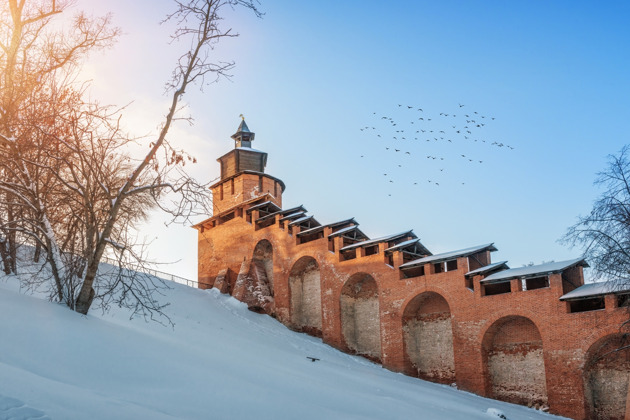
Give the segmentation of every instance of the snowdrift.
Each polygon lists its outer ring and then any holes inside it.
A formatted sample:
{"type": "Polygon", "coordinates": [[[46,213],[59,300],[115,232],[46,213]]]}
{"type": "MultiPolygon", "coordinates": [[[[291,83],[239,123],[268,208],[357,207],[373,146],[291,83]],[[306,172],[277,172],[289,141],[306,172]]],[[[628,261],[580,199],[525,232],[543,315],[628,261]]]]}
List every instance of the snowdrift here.
{"type": "Polygon", "coordinates": [[[319,339],[291,331],[270,317],[249,312],[243,304],[214,290],[204,291],[173,283],[162,298],[171,304],[166,310],[175,324],[173,328],[140,319],[131,319],[128,311],[117,308],[103,314],[96,311],[87,316],[79,315],[62,306],[21,292],[16,277],[0,277],[0,419],[110,420],[139,419],[404,419],[544,419],[559,418],[532,409],[483,398],[446,386],[434,384],[388,371],[364,359],[339,352],[326,345],[319,339]]]}

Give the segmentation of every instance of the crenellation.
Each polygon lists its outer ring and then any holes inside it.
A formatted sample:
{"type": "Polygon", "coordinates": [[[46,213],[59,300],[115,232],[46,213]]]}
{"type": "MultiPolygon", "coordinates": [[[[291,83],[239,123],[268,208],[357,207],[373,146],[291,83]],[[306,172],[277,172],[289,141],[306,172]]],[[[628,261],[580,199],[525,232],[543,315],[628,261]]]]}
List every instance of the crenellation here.
{"type": "MultiPolygon", "coordinates": [[[[622,305],[629,300],[630,290],[613,290],[601,285],[584,285],[583,269],[588,263],[580,259],[512,269],[504,262],[492,264],[491,253],[497,250],[492,243],[433,256],[411,231],[375,240],[366,237],[354,219],[322,226],[302,206],[281,210],[283,182],[264,173],[265,153],[257,151],[248,155],[249,160],[241,160],[241,150],[224,155],[227,174],[213,187],[216,215],[194,226],[198,230],[199,288],[215,287],[242,300],[253,310],[271,315],[292,329],[321,337],[324,342],[341,350],[365,356],[391,370],[437,382],[454,384],[461,389],[489,397],[541,408],[576,419],[610,419],[626,417],[630,350],[615,351],[629,339],[618,331],[628,314],[622,305]],[[261,163],[260,172],[251,172],[252,165],[261,163]],[[250,165],[239,173],[237,163],[250,165]],[[222,198],[219,186],[224,185],[222,198]]],[[[251,144],[255,136],[247,130],[244,137],[251,144]]]]}

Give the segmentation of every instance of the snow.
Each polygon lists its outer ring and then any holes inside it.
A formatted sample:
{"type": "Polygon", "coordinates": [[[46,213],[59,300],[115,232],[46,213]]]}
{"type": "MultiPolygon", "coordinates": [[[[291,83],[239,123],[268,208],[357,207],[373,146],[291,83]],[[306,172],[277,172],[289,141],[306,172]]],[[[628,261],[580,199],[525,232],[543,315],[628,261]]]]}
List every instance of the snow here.
{"type": "Polygon", "coordinates": [[[588,266],[583,258],[579,258],[570,260],[558,262],[551,262],[538,265],[515,268],[498,272],[483,279],[481,282],[493,282],[515,278],[526,277],[560,272],[574,266],[579,265],[588,266]]]}
{"type": "Polygon", "coordinates": [[[483,273],[505,265],[505,267],[509,269],[509,267],[507,267],[507,261],[502,261],[494,263],[493,263],[468,272],[465,276],[471,276],[483,273]]]}
{"type": "Polygon", "coordinates": [[[302,223],[309,220],[313,218],[313,216],[304,216],[289,223],[289,226],[291,226],[302,223]]]}
{"type": "Polygon", "coordinates": [[[420,240],[419,238],[415,238],[415,239],[408,240],[386,249],[385,251],[393,251],[419,242],[420,240]]]}
{"type": "Polygon", "coordinates": [[[5,141],[6,142],[16,142],[17,140],[18,139],[14,136],[7,136],[0,134],[0,139],[5,141]]]}
{"type": "Polygon", "coordinates": [[[255,152],[260,153],[267,153],[260,150],[254,149],[250,147],[240,146],[242,147],[236,147],[237,150],[242,150],[255,152]]]}
{"type": "Polygon", "coordinates": [[[44,420],[50,420],[50,418],[43,412],[34,408],[30,407],[21,401],[16,399],[0,395],[0,419],[25,420],[35,419],[44,420]]]}
{"type": "Polygon", "coordinates": [[[503,419],[507,420],[508,418],[502,411],[495,408],[490,408],[485,412],[487,413],[489,417],[503,419]]]}
{"type": "Polygon", "coordinates": [[[281,220],[287,220],[302,216],[306,213],[303,211],[299,211],[297,212],[291,213],[287,215],[283,216],[281,220]]]}
{"type": "Polygon", "coordinates": [[[496,251],[496,249],[493,245],[493,242],[488,244],[482,245],[459,250],[434,255],[410,261],[400,266],[402,268],[442,260],[450,259],[465,256],[479,252],[485,249],[489,249],[491,251],[496,251]]]}
{"type": "Polygon", "coordinates": [[[406,236],[408,235],[415,236],[412,230],[407,230],[409,231],[402,232],[395,234],[381,237],[373,239],[369,239],[364,241],[355,243],[344,247],[339,250],[344,251],[359,247],[363,247],[382,242],[387,242],[398,238],[402,236],[406,236]]]}
{"type": "Polygon", "coordinates": [[[347,232],[349,232],[353,230],[358,229],[358,225],[353,225],[355,226],[351,226],[344,228],[340,229],[330,234],[329,237],[337,236],[347,232]]]}
{"type": "Polygon", "coordinates": [[[600,282],[585,284],[567,293],[560,298],[560,300],[568,300],[592,297],[613,293],[621,293],[630,291],[630,286],[627,281],[626,281],[616,283],[612,282],[600,282]]]}
{"type": "Polygon", "coordinates": [[[529,408],[483,398],[442,385],[434,384],[391,372],[362,358],[342,353],[322,343],[321,339],[290,331],[273,318],[248,311],[246,305],[215,290],[204,291],[173,283],[162,298],[171,304],[165,309],[176,325],[172,328],[137,318],[131,319],[128,311],[116,307],[104,314],[96,310],[83,317],[64,306],[21,293],[17,277],[0,275],[0,415],[0,419],[87,419],[98,420],[155,419],[278,419],[289,418],[312,419],[397,419],[408,418],[469,420],[488,419],[490,414],[499,411],[512,420],[557,418],[529,408]],[[313,363],[308,357],[320,359],[313,363]]]}

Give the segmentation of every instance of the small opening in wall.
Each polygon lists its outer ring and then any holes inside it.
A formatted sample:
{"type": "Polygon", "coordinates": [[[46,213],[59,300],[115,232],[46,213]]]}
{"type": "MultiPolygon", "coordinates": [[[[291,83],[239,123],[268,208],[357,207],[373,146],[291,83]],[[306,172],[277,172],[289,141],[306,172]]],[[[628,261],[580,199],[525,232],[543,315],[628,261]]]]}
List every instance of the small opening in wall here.
{"type": "Polygon", "coordinates": [[[345,261],[353,259],[357,258],[356,257],[356,248],[354,249],[348,250],[340,253],[340,261],[345,261]]]}
{"type": "Polygon", "coordinates": [[[220,200],[223,200],[224,198],[224,193],[223,184],[221,184],[220,187],[220,200]]]}
{"type": "Polygon", "coordinates": [[[547,276],[541,276],[543,277],[538,277],[525,279],[524,286],[525,286],[525,290],[531,290],[544,288],[548,288],[549,286],[549,280],[547,276]]]}
{"type": "Polygon", "coordinates": [[[258,229],[262,229],[273,225],[275,224],[275,218],[271,218],[256,224],[258,229]]]}
{"type": "Polygon", "coordinates": [[[451,260],[446,262],[446,271],[453,271],[457,270],[458,266],[457,264],[457,260],[455,259],[456,260],[451,260]]]}
{"type": "Polygon", "coordinates": [[[263,190],[263,176],[261,175],[259,175],[259,182],[258,189],[261,194],[263,190]]]}
{"type": "Polygon", "coordinates": [[[370,246],[365,248],[365,256],[374,255],[378,253],[378,245],[374,245],[376,246],[370,246]]]}
{"type": "Polygon", "coordinates": [[[387,264],[393,267],[394,266],[394,262],[393,253],[390,252],[390,253],[386,255],[386,264],[387,264]]]}
{"type": "Polygon", "coordinates": [[[510,282],[503,282],[501,283],[487,284],[483,286],[484,294],[486,296],[496,295],[500,294],[511,293],[511,287],[510,282]]]}
{"type": "Polygon", "coordinates": [[[617,307],[626,307],[630,306],[630,294],[623,294],[617,296],[617,307]]]}
{"type": "Polygon", "coordinates": [[[425,274],[425,268],[424,264],[419,266],[405,269],[404,271],[401,271],[402,275],[402,278],[411,278],[415,277],[424,276],[425,274]]]}
{"type": "Polygon", "coordinates": [[[472,277],[466,277],[465,280],[465,287],[469,289],[474,291],[474,281],[472,277]]]}
{"type": "Polygon", "coordinates": [[[444,263],[442,262],[438,263],[433,264],[433,273],[436,274],[444,272],[444,263]]]}
{"type": "Polygon", "coordinates": [[[219,224],[222,224],[230,220],[234,219],[235,215],[235,211],[233,211],[219,218],[219,224]]]}
{"type": "Polygon", "coordinates": [[[328,238],[328,249],[329,251],[334,253],[335,251],[335,249],[334,238],[328,238]]]}
{"type": "Polygon", "coordinates": [[[231,180],[231,195],[234,195],[235,191],[235,182],[233,177],[231,180]]]}
{"type": "Polygon", "coordinates": [[[605,308],[605,301],[603,297],[594,297],[596,298],[591,298],[572,301],[569,302],[570,308],[570,313],[584,312],[588,311],[601,310],[605,308]]]}
{"type": "Polygon", "coordinates": [[[316,233],[305,235],[299,237],[298,244],[302,244],[310,242],[319,239],[323,238],[323,232],[316,232],[316,233]]]}

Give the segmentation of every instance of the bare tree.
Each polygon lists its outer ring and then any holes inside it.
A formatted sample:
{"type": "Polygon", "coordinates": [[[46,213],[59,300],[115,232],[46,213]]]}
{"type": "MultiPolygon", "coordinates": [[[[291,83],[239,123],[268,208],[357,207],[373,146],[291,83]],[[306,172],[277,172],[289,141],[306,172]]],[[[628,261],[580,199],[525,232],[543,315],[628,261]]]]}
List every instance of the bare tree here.
{"type": "Polygon", "coordinates": [[[179,176],[173,177],[173,172],[167,167],[185,164],[186,155],[173,149],[166,139],[169,130],[177,113],[180,101],[189,85],[196,83],[203,85],[207,76],[216,78],[224,76],[234,63],[217,64],[210,59],[209,52],[220,39],[233,36],[231,29],[223,30],[219,25],[223,7],[243,6],[261,16],[252,0],[194,0],[187,2],[175,1],[177,8],[167,19],[176,21],[178,25],[174,38],[178,40],[187,39],[191,42],[192,48],[181,56],[174,70],[168,88],[171,93],[171,104],[158,136],[151,144],[150,150],[136,168],[131,171],[124,184],[113,195],[110,208],[95,245],[93,253],[88,257],[86,274],[76,301],[76,311],[87,314],[95,294],[93,287],[99,263],[128,199],[149,190],[157,200],[166,190],[182,194],[182,203],[187,203],[188,207],[178,207],[173,214],[179,216],[190,214],[206,197],[203,193],[206,189],[196,183],[179,170],[174,171],[179,176]],[[160,169],[158,154],[162,150],[166,158],[166,168],[160,169]],[[147,176],[148,182],[142,182],[143,175],[147,176]],[[147,174],[153,169],[153,177],[147,174]]]}
{"type": "Polygon", "coordinates": [[[630,281],[630,146],[625,145],[617,155],[609,155],[607,168],[598,174],[595,182],[603,191],[599,198],[594,202],[593,208],[588,215],[579,217],[578,221],[568,229],[561,241],[571,246],[578,246],[584,248],[584,255],[593,267],[596,277],[608,281],[615,286],[628,285],[630,281]]]}
{"type": "MultiPolygon", "coordinates": [[[[200,85],[227,75],[234,63],[217,63],[211,60],[210,51],[221,38],[236,36],[230,29],[223,30],[220,26],[222,8],[241,6],[261,15],[251,0],[192,0],[188,2],[175,1],[177,10],[166,18],[179,24],[173,39],[187,41],[191,48],[179,58],[167,87],[172,101],[158,135],[149,144],[149,152],[137,160],[131,155],[129,145],[143,140],[133,138],[120,130],[121,111],[83,101],[83,92],[72,80],[78,59],[70,54],[85,47],[85,51],[110,42],[118,31],[108,28],[108,19],[90,21],[83,16],[75,22],[79,31],[92,40],[54,59],[52,63],[66,63],[67,67],[48,66],[51,71],[38,75],[34,87],[25,94],[7,95],[8,110],[20,108],[20,112],[5,112],[0,127],[0,141],[4,146],[0,164],[4,177],[0,179],[0,190],[9,196],[21,211],[20,216],[3,224],[10,232],[17,232],[37,243],[45,250],[54,286],[51,295],[78,312],[86,314],[96,298],[106,306],[110,301],[125,305],[146,315],[161,314],[162,305],[152,296],[159,286],[151,279],[120,270],[117,276],[99,276],[99,265],[105,254],[114,255],[121,262],[143,264],[144,258],[130,232],[131,227],[146,216],[150,207],[157,206],[169,212],[175,220],[186,221],[193,214],[209,212],[208,187],[199,184],[186,173],[184,166],[195,159],[175,147],[166,139],[185,91],[192,84],[200,85]],[[175,206],[169,206],[165,199],[170,194],[178,194],[175,206]],[[84,22],[96,22],[90,26],[84,22]]],[[[36,18],[45,20],[57,13],[59,3],[52,0],[50,12],[38,3],[36,18]]],[[[13,28],[31,20],[17,17],[13,28]]],[[[11,66],[11,59],[2,64],[11,66]]]]}
{"type": "MultiPolygon", "coordinates": [[[[51,20],[62,13],[71,2],[70,0],[8,0],[0,3],[0,70],[0,141],[6,150],[10,141],[15,139],[20,135],[24,109],[37,91],[59,72],[71,70],[77,63],[89,51],[111,45],[120,31],[110,25],[108,16],[102,18],[92,19],[83,14],[77,14],[68,30],[62,31],[52,28],[50,24],[51,20]]],[[[5,272],[16,271],[18,236],[16,231],[18,224],[16,220],[22,217],[22,209],[15,197],[7,191],[2,191],[4,207],[0,210],[0,250],[5,272]]],[[[11,174],[1,173],[6,179],[11,174]]],[[[0,158],[7,157],[7,153],[3,153],[0,158]]]]}

